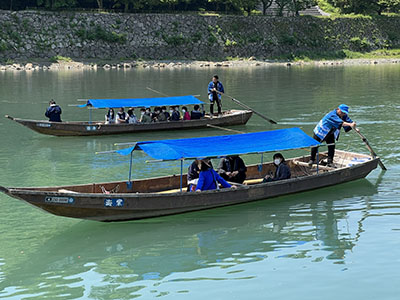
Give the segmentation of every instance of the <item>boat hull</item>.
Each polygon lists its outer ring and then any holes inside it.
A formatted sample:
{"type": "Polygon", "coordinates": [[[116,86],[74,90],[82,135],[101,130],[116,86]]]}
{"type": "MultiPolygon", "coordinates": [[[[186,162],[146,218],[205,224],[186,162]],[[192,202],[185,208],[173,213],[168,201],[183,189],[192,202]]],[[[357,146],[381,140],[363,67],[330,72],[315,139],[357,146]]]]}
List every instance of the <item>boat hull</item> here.
{"type": "Polygon", "coordinates": [[[87,136],[104,135],[128,133],[134,133],[150,131],[169,130],[189,129],[207,127],[208,125],[219,126],[223,126],[242,125],[246,124],[252,115],[252,111],[231,110],[226,112],[220,117],[209,118],[208,117],[197,120],[193,120],[170,122],[165,122],[130,124],[106,124],[103,122],[95,123],[97,122],[51,122],[43,120],[31,120],[15,118],[6,115],[6,117],[32,130],[42,134],[58,136],[87,136]]]}
{"type": "MultiPolygon", "coordinates": [[[[176,192],[164,194],[157,192],[143,193],[139,192],[110,194],[97,193],[100,185],[93,185],[93,192],[79,192],[79,190],[87,190],[91,186],[75,186],[75,193],[63,192],[53,188],[20,188],[3,188],[3,191],[12,197],[20,199],[53,214],[62,216],[101,221],[123,221],[162,216],[232,205],[273,198],[279,196],[307,191],[339,184],[363,178],[376,168],[378,163],[378,158],[370,158],[365,162],[329,171],[316,173],[308,176],[302,176],[286,180],[250,185],[240,185],[236,190],[230,189],[222,189],[198,193],[176,192]]],[[[157,183],[161,186],[170,185],[176,187],[180,176],[170,176],[134,183],[140,190],[141,186],[149,185],[157,189],[157,183]]],[[[263,168],[263,175],[270,171],[272,164],[265,164],[263,168]]],[[[256,174],[257,166],[249,166],[250,173],[256,174]]],[[[114,183],[108,183],[107,187],[111,187],[114,183]]],[[[73,188],[65,186],[60,188],[73,188]]]]}

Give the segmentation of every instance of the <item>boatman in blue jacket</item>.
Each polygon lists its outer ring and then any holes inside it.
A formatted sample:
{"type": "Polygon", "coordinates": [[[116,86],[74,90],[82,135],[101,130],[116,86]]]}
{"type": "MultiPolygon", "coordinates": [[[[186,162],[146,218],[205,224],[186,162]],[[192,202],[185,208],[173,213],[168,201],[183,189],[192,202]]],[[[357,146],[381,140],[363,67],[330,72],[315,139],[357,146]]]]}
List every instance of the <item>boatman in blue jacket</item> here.
{"type": "MultiPolygon", "coordinates": [[[[328,155],[327,166],[333,166],[333,161],[335,150],[335,140],[338,140],[341,127],[347,132],[356,127],[356,123],[351,120],[348,115],[349,111],[349,107],[345,104],[341,104],[335,109],[324,116],[316,126],[314,129],[314,133],[313,138],[319,142],[326,142],[328,145],[328,155]]],[[[311,157],[309,163],[310,168],[316,161],[317,147],[311,148],[311,157]]]]}
{"type": "Polygon", "coordinates": [[[222,115],[222,108],[221,97],[224,92],[224,88],[222,84],[218,79],[219,79],[217,75],[214,75],[211,82],[209,83],[208,88],[208,94],[210,102],[210,116],[212,117],[214,113],[214,103],[217,103],[218,109],[218,116],[222,115]]]}
{"type": "Polygon", "coordinates": [[[60,107],[56,104],[56,102],[52,99],[49,103],[49,107],[46,109],[45,116],[49,118],[49,121],[54,122],[61,122],[61,115],[62,111],[60,107]]]}

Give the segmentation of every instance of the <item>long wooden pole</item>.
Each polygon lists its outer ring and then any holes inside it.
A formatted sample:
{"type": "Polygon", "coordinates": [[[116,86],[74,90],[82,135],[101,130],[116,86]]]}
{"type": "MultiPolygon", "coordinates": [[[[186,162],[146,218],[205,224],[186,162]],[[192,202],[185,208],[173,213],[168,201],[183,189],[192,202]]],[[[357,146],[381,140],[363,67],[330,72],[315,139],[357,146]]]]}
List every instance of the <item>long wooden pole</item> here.
{"type": "Polygon", "coordinates": [[[227,131],[236,133],[241,134],[246,133],[244,132],[235,130],[227,128],[225,128],[218,126],[210,124],[207,124],[207,127],[209,127],[213,128],[227,131]]]}
{"type": "MultiPolygon", "coordinates": [[[[373,150],[366,137],[362,134],[358,128],[355,128],[354,130],[360,137],[365,144],[368,149],[370,152],[373,158],[376,158],[377,156],[376,152],[373,150]]],[[[383,169],[382,170],[386,171],[387,169],[384,165],[380,159],[379,157],[378,162],[379,166],[383,169]]]]}
{"type": "Polygon", "coordinates": [[[258,112],[253,109],[247,105],[241,102],[235,98],[227,94],[217,91],[218,94],[224,95],[231,99],[234,102],[240,106],[247,109],[251,111],[255,114],[271,123],[272,124],[277,124],[277,122],[258,112]]]}

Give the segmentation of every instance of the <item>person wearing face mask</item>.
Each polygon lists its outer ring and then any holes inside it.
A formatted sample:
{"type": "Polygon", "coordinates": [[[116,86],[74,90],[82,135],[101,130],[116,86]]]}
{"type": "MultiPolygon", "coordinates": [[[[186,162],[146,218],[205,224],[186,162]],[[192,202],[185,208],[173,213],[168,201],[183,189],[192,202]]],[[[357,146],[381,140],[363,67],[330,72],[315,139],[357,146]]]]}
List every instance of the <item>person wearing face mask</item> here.
{"type": "Polygon", "coordinates": [[[191,117],[189,112],[188,111],[186,106],[183,106],[182,108],[183,120],[191,120],[191,117]]]}
{"type": "Polygon", "coordinates": [[[173,109],[173,110],[171,114],[171,121],[180,121],[180,117],[179,106],[175,106],[173,109]]]}
{"type": "Polygon", "coordinates": [[[137,117],[136,116],[134,112],[134,108],[133,107],[129,109],[127,113],[128,113],[127,123],[128,122],[130,124],[134,124],[138,123],[137,117]]]}
{"type": "MultiPolygon", "coordinates": [[[[340,132],[342,126],[346,133],[352,129],[356,128],[356,123],[351,120],[348,115],[349,111],[349,107],[345,104],[341,104],[335,109],[324,116],[316,126],[314,130],[313,138],[319,142],[326,142],[328,145],[328,153],[327,166],[333,166],[333,160],[335,152],[335,140],[338,140],[340,132]]],[[[316,156],[318,148],[314,146],[311,150],[311,156],[308,164],[311,168],[316,162],[316,156]]]]}
{"type": "Polygon", "coordinates": [[[170,116],[170,114],[166,111],[166,107],[164,106],[162,106],[161,109],[161,111],[158,117],[158,121],[160,122],[164,122],[168,120],[170,116]]]}
{"type": "Polygon", "coordinates": [[[246,173],[247,169],[244,162],[239,156],[235,155],[231,156],[227,156],[226,158],[222,158],[220,161],[218,168],[218,173],[221,177],[230,182],[233,182],[242,184],[246,178],[246,173]]]}
{"type": "Polygon", "coordinates": [[[126,123],[127,123],[127,116],[128,116],[126,112],[125,112],[123,107],[121,107],[118,112],[117,114],[116,121],[117,124],[126,123]]]}
{"type": "Polygon", "coordinates": [[[116,120],[115,117],[115,113],[113,108],[109,108],[109,109],[106,115],[105,116],[105,124],[114,124],[116,120]]]}
{"type": "Polygon", "coordinates": [[[149,108],[147,109],[142,108],[141,111],[141,115],[140,122],[143,123],[151,123],[151,119],[150,110],[149,108]]]}
{"type": "Polygon", "coordinates": [[[225,188],[231,188],[236,189],[236,186],[232,185],[227,182],[220,176],[218,174],[212,167],[212,165],[210,164],[208,159],[204,159],[202,160],[198,160],[198,169],[200,170],[199,177],[195,190],[196,192],[200,192],[202,191],[219,189],[219,184],[220,184],[225,188]]]}
{"type": "Polygon", "coordinates": [[[281,153],[275,153],[273,157],[273,162],[276,168],[275,174],[271,175],[267,175],[263,180],[263,182],[269,182],[282,180],[291,178],[291,172],[289,166],[287,165],[283,156],[281,153]]]}

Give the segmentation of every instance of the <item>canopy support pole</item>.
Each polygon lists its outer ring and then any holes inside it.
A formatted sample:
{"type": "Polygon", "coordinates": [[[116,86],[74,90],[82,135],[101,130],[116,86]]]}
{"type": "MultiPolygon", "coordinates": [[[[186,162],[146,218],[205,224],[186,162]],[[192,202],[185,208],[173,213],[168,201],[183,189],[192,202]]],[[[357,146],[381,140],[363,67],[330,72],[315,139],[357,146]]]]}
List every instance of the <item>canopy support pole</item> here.
{"type": "Polygon", "coordinates": [[[127,185],[128,190],[132,190],[132,185],[133,187],[131,179],[132,171],[133,155],[133,150],[130,155],[130,160],[129,175],[127,185]]]}
{"type": "Polygon", "coordinates": [[[263,154],[265,153],[261,153],[261,159],[260,164],[258,168],[258,170],[261,174],[262,173],[263,167],[263,154]]]}
{"type": "Polygon", "coordinates": [[[89,107],[89,124],[92,124],[92,111],[89,107]]]}
{"type": "Polygon", "coordinates": [[[180,192],[182,192],[183,184],[183,161],[185,160],[181,159],[181,163],[180,178],[180,192]]]}
{"type": "Polygon", "coordinates": [[[319,146],[317,149],[316,159],[317,161],[317,165],[316,169],[317,175],[319,172],[319,146]]]}

